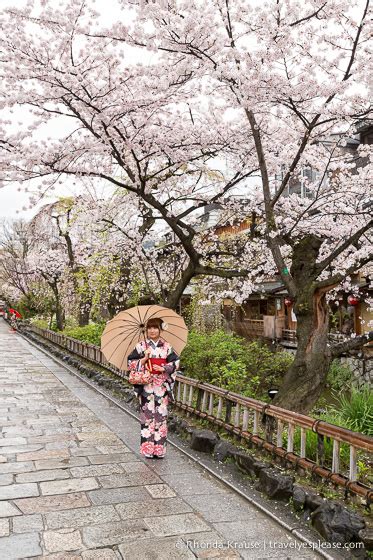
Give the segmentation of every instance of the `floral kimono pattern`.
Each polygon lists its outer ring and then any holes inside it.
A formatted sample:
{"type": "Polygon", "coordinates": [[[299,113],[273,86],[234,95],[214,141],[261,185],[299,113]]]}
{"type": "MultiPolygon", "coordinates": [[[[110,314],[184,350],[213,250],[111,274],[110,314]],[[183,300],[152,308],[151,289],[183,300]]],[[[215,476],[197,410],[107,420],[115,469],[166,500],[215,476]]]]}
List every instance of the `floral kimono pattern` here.
{"type": "Polygon", "coordinates": [[[136,345],[135,350],[128,356],[128,369],[143,370],[144,366],[140,364],[140,359],[144,357],[146,348],[150,348],[152,352],[150,357],[166,359],[165,369],[165,373],[154,374],[151,383],[144,385],[134,385],[135,389],[139,397],[140,403],[141,441],[140,448],[140,452],[147,457],[164,457],[166,452],[167,438],[167,428],[168,406],[172,393],[172,389],[176,376],[176,372],[179,362],[179,357],[173,350],[170,344],[161,338],[156,342],[151,340],[143,341],[136,345]]]}

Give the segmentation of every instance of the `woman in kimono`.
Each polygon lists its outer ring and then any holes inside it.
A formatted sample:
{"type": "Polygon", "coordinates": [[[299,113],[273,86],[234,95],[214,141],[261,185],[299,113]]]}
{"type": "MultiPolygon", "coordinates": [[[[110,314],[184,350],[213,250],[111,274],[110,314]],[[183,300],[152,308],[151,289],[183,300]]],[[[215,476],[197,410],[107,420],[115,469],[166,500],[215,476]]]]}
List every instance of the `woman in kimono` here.
{"type": "Polygon", "coordinates": [[[144,371],[145,365],[149,358],[163,358],[166,362],[163,366],[155,364],[152,367],[154,372],[149,383],[145,385],[135,385],[134,387],[139,397],[140,403],[141,439],[140,453],[148,458],[164,458],[166,451],[168,405],[172,396],[172,388],[175,381],[179,358],[169,343],[161,338],[162,320],[155,318],[149,320],[146,325],[146,340],[139,342],[128,358],[128,370],[144,371]]]}

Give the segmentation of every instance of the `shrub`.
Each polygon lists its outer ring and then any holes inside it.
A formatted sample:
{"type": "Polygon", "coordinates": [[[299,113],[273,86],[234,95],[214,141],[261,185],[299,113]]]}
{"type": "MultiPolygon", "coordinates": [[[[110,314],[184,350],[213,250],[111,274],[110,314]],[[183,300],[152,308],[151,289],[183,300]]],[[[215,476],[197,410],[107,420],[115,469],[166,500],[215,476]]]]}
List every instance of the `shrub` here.
{"type": "Polygon", "coordinates": [[[31,319],[31,324],[39,328],[45,329],[49,329],[49,322],[47,319],[43,319],[37,318],[39,319],[31,319]]]}
{"type": "Polygon", "coordinates": [[[263,391],[271,384],[282,377],[292,361],[292,356],[285,352],[272,353],[266,346],[256,342],[249,343],[244,339],[234,334],[219,329],[209,333],[199,333],[192,330],[189,335],[188,343],[182,354],[182,364],[185,369],[185,373],[190,377],[214,384],[220,387],[248,396],[256,396],[259,390],[263,391]]]}
{"type": "Polygon", "coordinates": [[[331,363],[328,374],[327,378],[327,382],[332,389],[339,391],[344,388],[352,382],[353,376],[351,369],[347,366],[341,364],[340,360],[336,359],[331,363]]]}
{"type": "Polygon", "coordinates": [[[105,327],[105,323],[100,323],[96,324],[95,323],[80,327],[76,327],[66,328],[62,333],[72,338],[100,346],[101,342],[101,336],[103,331],[105,327]]]}
{"type": "Polygon", "coordinates": [[[50,330],[57,331],[57,325],[55,320],[50,321],[50,319],[36,318],[38,319],[31,319],[31,324],[37,327],[44,329],[50,330]]]}

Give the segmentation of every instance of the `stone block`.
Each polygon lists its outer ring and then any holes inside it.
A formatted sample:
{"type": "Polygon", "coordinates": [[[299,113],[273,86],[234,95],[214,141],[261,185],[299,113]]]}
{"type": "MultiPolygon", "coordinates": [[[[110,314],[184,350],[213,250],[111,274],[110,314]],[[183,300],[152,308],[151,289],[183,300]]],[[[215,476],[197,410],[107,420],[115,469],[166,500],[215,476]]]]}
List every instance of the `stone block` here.
{"type": "Polygon", "coordinates": [[[361,516],[348,510],[340,504],[328,502],[318,507],[311,515],[311,523],[315,528],[327,541],[334,542],[339,542],[343,544],[359,540],[359,532],[365,528],[365,522],[361,516]]]}
{"type": "Polygon", "coordinates": [[[138,502],[132,502],[117,504],[115,507],[120,516],[123,520],[130,519],[143,518],[145,514],[148,517],[168,515],[173,515],[185,513],[193,513],[191,506],[179,498],[168,498],[164,499],[160,499],[144,502],[146,503],[138,502]]]}
{"type": "Polygon", "coordinates": [[[326,502],[325,498],[313,493],[308,493],[306,494],[305,503],[305,509],[310,510],[311,512],[315,510],[326,502]]]}
{"type": "Polygon", "coordinates": [[[254,476],[254,464],[256,460],[257,459],[253,456],[248,454],[241,451],[236,451],[233,456],[236,463],[239,468],[243,471],[251,475],[252,476],[254,476]]]}
{"type": "Polygon", "coordinates": [[[45,556],[38,557],[37,560],[82,560],[82,556],[78,553],[72,552],[63,552],[59,553],[56,553],[48,554],[45,556]]]}
{"type": "Polygon", "coordinates": [[[0,440],[0,452],[2,452],[1,448],[3,447],[10,446],[18,446],[23,445],[28,443],[26,438],[24,437],[5,437],[1,439],[0,440]]]}
{"type": "Polygon", "coordinates": [[[95,465],[114,463],[120,463],[130,461],[134,461],[137,459],[135,455],[129,452],[127,453],[121,453],[111,454],[103,455],[105,454],[95,455],[89,455],[88,458],[91,463],[95,465]]]}
{"type": "Polygon", "coordinates": [[[26,533],[24,534],[12,535],[8,537],[4,537],[0,539],[0,558],[5,560],[18,560],[37,556],[42,554],[42,550],[40,546],[40,538],[38,533],[26,533]]]}
{"type": "Polygon", "coordinates": [[[292,496],[294,508],[296,511],[300,511],[304,508],[306,500],[306,496],[307,496],[306,492],[302,487],[298,486],[294,486],[293,491],[293,496],[292,496]]]}
{"type": "Polygon", "coordinates": [[[180,535],[188,533],[195,533],[209,530],[210,528],[202,518],[193,513],[187,513],[185,514],[171,515],[156,517],[144,517],[144,521],[154,534],[161,537],[168,536],[180,535]]]}
{"type": "Polygon", "coordinates": [[[68,470],[56,469],[50,469],[52,470],[38,471],[26,473],[23,473],[16,475],[16,482],[19,483],[35,482],[50,481],[55,480],[66,479],[70,477],[68,470]]]}
{"type": "Polygon", "coordinates": [[[236,496],[216,494],[218,495],[210,494],[212,495],[197,495],[185,496],[185,501],[187,501],[197,514],[201,514],[204,519],[209,523],[226,522],[236,519],[245,520],[249,524],[258,517],[258,513],[256,509],[251,507],[243,500],[236,496]]]}
{"type": "Polygon", "coordinates": [[[22,455],[17,455],[17,460],[30,461],[37,461],[53,459],[69,459],[70,455],[67,450],[63,449],[64,450],[45,450],[36,452],[24,453],[20,454],[22,455]]]}
{"type": "Polygon", "coordinates": [[[153,485],[145,485],[145,487],[149,493],[152,497],[153,498],[171,498],[176,496],[176,495],[175,491],[166,484],[155,484],[153,485]]]}
{"type": "Polygon", "coordinates": [[[12,455],[17,454],[17,461],[28,461],[27,457],[23,457],[29,452],[36,452],[44,447],[41,445],[31,445],[27,445],[2,447],[0,452],[4,455],[12,455]]]}
{"type": "Polygon", "coordinates": [[[88,548],[95,548],[116,545],[124,542],[130,538],[135,538],[139,539],[146,538],[150,538],[154,536],[146,523],[143,520],[137,519],[135,520],[129,520],[86,527],[82,528],[83,541],[88,548]]]}
{"type": "Polygon", "coordinates": [[[43,531],[44,526],[41,514],[34,514],[32,515],[24,515],[20,517],[15,517],[13,520],[13,533],[19,533],[38,532],[43,531]]]}
{"type": "Polygon", "coordinates": [[[156,538],[133,541],[119,545],[119,550],[122,556],[123,560],[141,560],[153,558],[159,560],[195,560],[195,556],[190,550],[180,537],[172,537],[168,538],[156,538]]]}
{"type": "Polygon", "coordinates": [[[44,482],[40,483],[40,487],[42,495],[46,496],[58,494],[63,494],[74,493],[79,491],[82,492],[90,490],[97,489],[99,486],[95,478],[89,477],[91,478],[74,478],[65,480],[57,481],[44,482]]]}
{"type": "Polygon", "coordinates": [[[118,464],[104,464],[102,465],[96,465],[81,467],[75,467],[70,469],[72,476],[78,478],[93,477],[114,474],[121,474],[125,472],[123,467],[118,464]]]}
{"type": "Polygon", "coordinates": [[[83,545],[80,532],[78,530],[70,529],[61,529],[56,531],[45,531],[43,534],[43,538],[45,547],[48,552],[54,552],[71,551],[80,549],[83,545]]]}
{"type": "Polygon", "coordinates": [[[4,486],[0,487],[0,500],[11,500],[19,498],[24,498],[36,496],[39,496],[39,491],[36,483],[30,483],[28,484],[13,484],[8,486],[4,486]]]}
{"type": "Polygon", "coordinates": [[[88,460],[84,457],[72,457],[68,459],[51,459],[36,461],[35,464],[37,470],[61,469],[87,465],[89,464],[88,460]]]}
{"type": "Polygon", "coordinates": [[[103,488],[112,488],[130,486],[142,486],[146,484],[153,484],[162,483],[162,480],[156,475],[152,473],[147,474],[143,473],[129,473],[125,474],[102,476],[98,477],[99,482],[103,488]]]}
{"type": "Polygon", "coordinates": [[[149,500],[149,495],[143,487],[138,486],[136,487],[128,487],[108,489],[101,489],[88,492],[88,495],[93,504],[100,505],[121,503],[124,502],[129,502],[142,501],[149,500]]]}
{"type": "Polygon", "coordinates": [[[29,498],[17,500],[13,503],[25,514],[38,513],[46,513],[52,511],[57,511],[61,510],[87,507],[91,505],[87,497],[84,493],[77,493],[73,494],[61,495],[35,498],[29,498]]]}
{"type": "Polygon", "coordinates": [[[0,519],[0,537],[10,536],[9,535],[10,531],[9,524],[9,520],[7,519],[0,519]]]}
{"type": "Polygon", "coordinates": [[[218,441],[214,448],[213,455],[215,459],[221,462],[228,458],[229,458],[233,457],[234,453],[238,451],[238,450],[234,445],[229,442],[223,440],[219,440],[221,441],[218,441]]]}
{"type": "Polygon", "coordinates": [[[214,450],[216,444],[218,443],[219,439],[218,435],[210,430],[193,430],[191,440],[190,447],[195,450],[207,453],[212,453],[214,450]]]}
{"type": "Polygon", "coordinates": [[[1,501],[0,504],[0,518],[5,517],[12,517],[15,515],[22,515],[18,508],[17,508],[12,504],[9,502],[1,501]]]}
{"type": "Polygon", "coordinates": [[[95,445],[95,446],[100,453],[104,454],[123,453],[127,453],[132,451],[129,448],[122,444],[118,445],[107,445],[100,442],[95,445]]]}
{"type": "Polygon", "coordinates": [[[92,506],[88,508],[69,509],[64,511],[52,512],[45,514],[45,517],[48,529],[73,528],[77,528],[89,525],[103,524],[104,523],[121,520],[120,516],[111,504],[106,506],[92,506]]]}
{"type": "Polygon", "coordinates": [[[195,472],[176,474],[167,474],[163,475],[163,479],[167,483],[179,494],[183,496],[207,494],[208,495],[222,493],[226,493],[226,486],[208,475],[200,473],[193,471],[195,472]]]}
{"type": "Polygon", "coordinates": [[[13,482],[13,474],[1,474],[0,477],[0,486],[7,486],[12,484],[13,482]]]}
{"type": "Polygon", "coordinates": [[[281,474],[275,469],[266,468],[261,470],[259,474],[259,483],[258,488],[267,494],[271,499],[286,500],[292,496],[293,484],[294,478],[291,476],[281,474]]]}

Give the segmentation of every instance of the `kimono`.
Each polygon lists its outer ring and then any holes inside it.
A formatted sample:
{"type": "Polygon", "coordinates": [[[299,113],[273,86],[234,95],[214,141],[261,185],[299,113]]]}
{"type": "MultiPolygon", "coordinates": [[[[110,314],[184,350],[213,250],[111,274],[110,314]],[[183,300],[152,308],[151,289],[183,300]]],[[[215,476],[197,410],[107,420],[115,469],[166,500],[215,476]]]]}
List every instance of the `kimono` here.
{"type": "Polygon", "coordinates": [[[139,397],[140,403],[141,438],[140,449],[140,453],[147,457],[163,458],[166,452],[167,438],[167,427],[168,405],[172,398],[172,390],[176,377],[176,372],[179,362],[179,357],[173,350],[170,344],[160,337],[157,341],[147,340],[139,343],[128,357],[128,369],[143,370],[144,366],[140,364],[140,359],[144,357],[146,348],[150,348],[152,352],[150,357],[166,359],[165,369],[165,373],[155,373],[151,382],[145,385],[135,385],[134,388],[139,397]]]}

